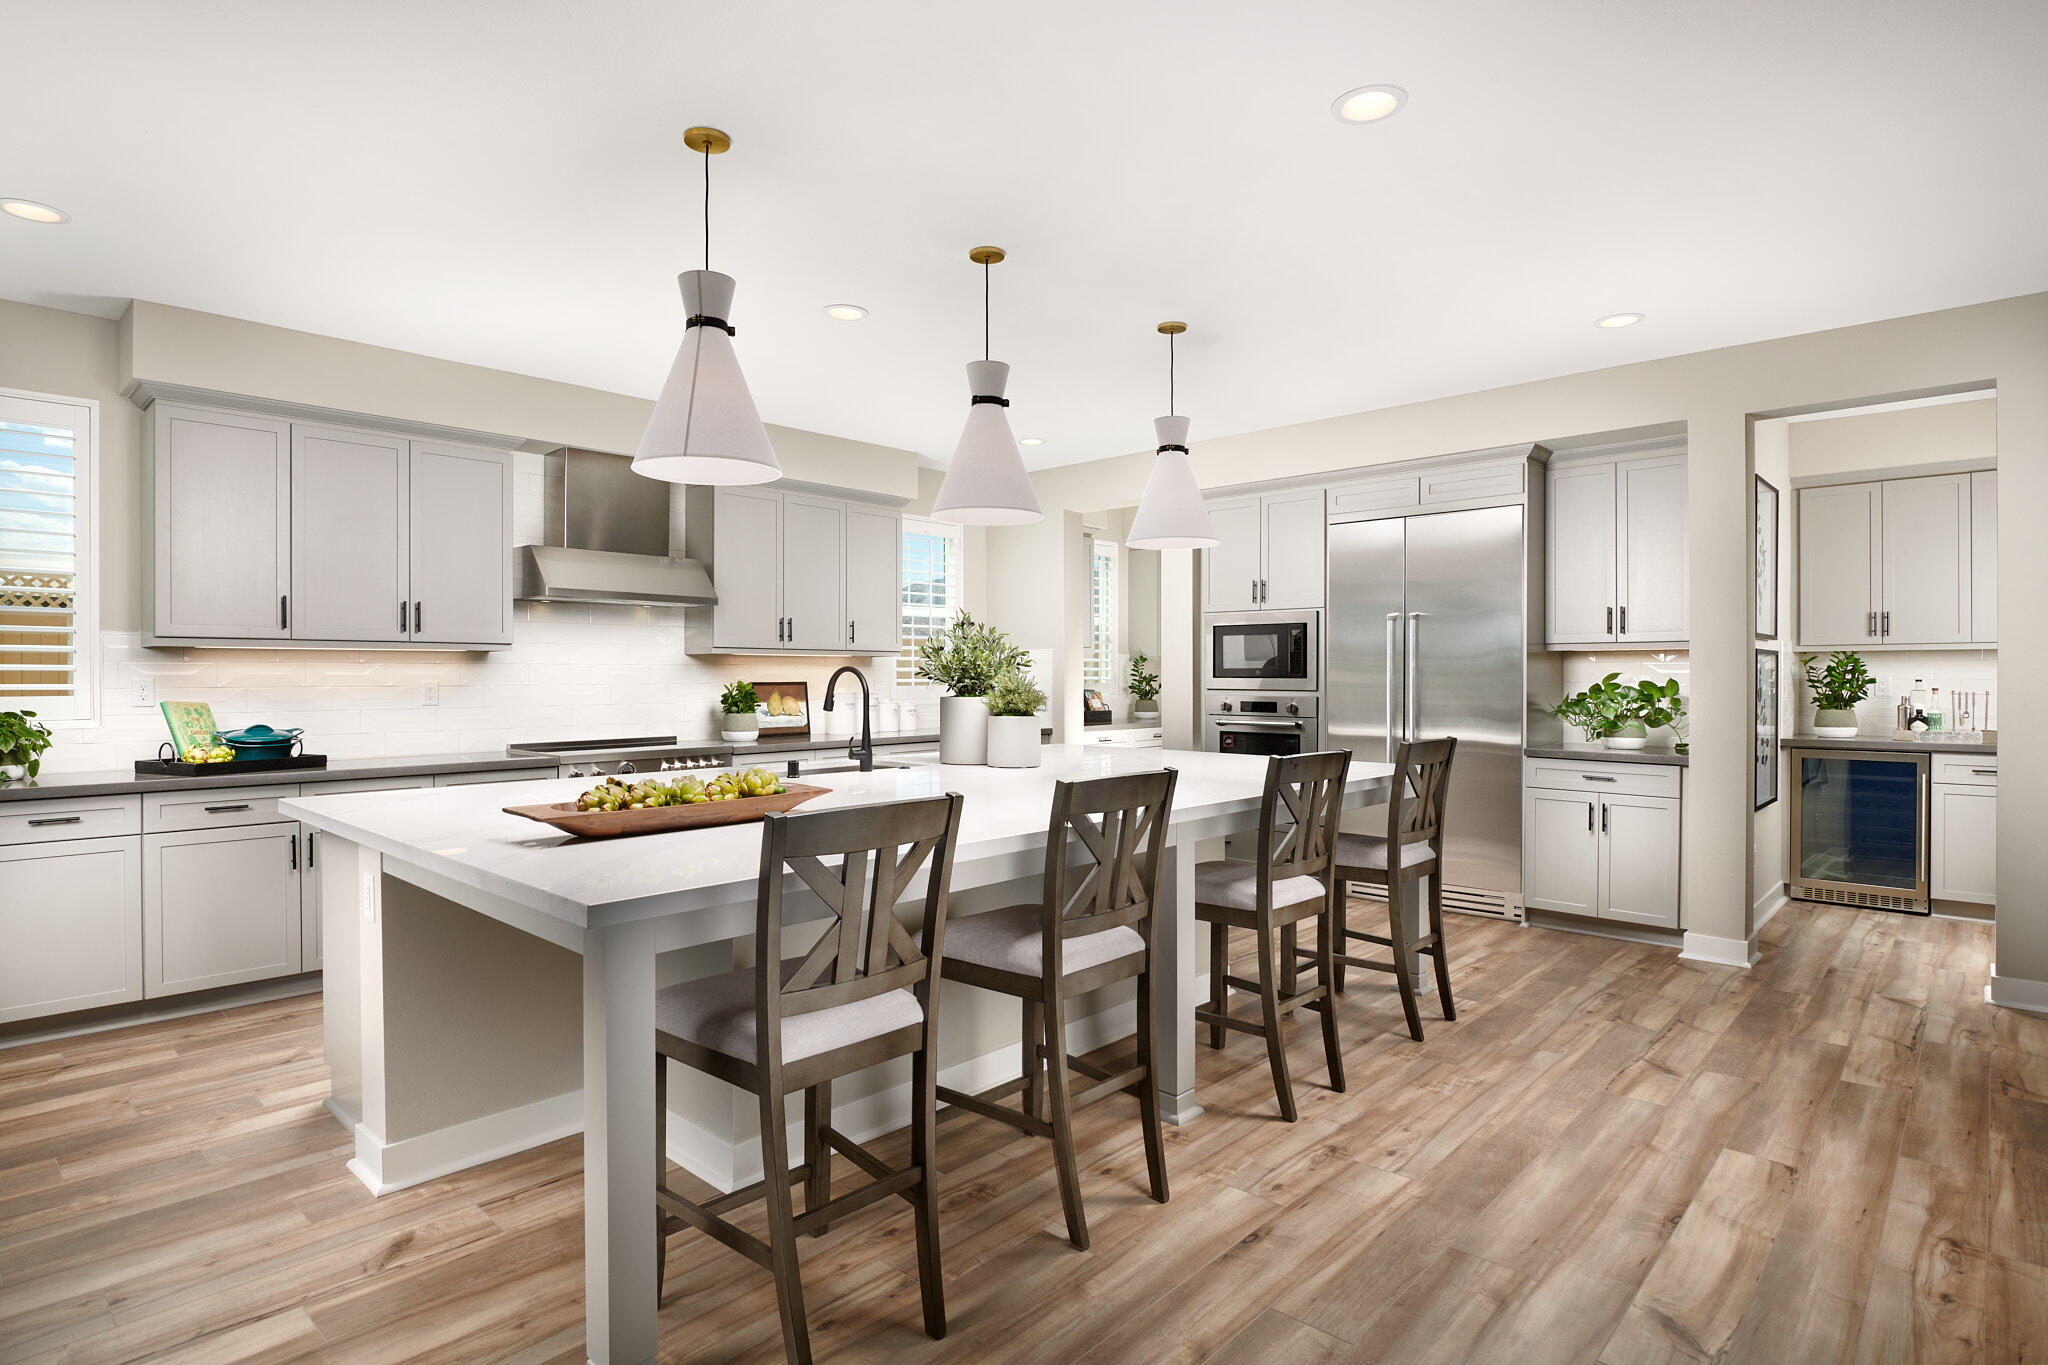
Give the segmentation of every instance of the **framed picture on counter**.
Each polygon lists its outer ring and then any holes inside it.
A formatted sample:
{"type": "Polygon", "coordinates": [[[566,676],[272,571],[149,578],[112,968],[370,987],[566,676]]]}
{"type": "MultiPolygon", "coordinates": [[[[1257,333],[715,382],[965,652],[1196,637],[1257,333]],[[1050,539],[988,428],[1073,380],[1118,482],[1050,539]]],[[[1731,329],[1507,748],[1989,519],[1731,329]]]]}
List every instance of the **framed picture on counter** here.
{"type": "Polygon", "coordinates": [[[1756,637],[1774,640],[1779,636],[1778,606],[1779,586],[1780,495],[1777,488],[1759,475],[1755,477],[1756,515],[1756,637]]]}
{"type": "Polygon", "coordinates": [[[1755,693],[1756,745],[1754,759],[1754,809],[1761,810],[1774,803],[1779,797],[1779,653],[1774,649],[1757,648],[1755,652],[1755,693]]]}
{"type": "Polygon", "coordinates": [[[807,683],[799,682],[764,682],[754,684],[758,700],[756,710],[761,738],[772,736],[779,739],[806,738],[810,737],[810,720],[807,683]]]}

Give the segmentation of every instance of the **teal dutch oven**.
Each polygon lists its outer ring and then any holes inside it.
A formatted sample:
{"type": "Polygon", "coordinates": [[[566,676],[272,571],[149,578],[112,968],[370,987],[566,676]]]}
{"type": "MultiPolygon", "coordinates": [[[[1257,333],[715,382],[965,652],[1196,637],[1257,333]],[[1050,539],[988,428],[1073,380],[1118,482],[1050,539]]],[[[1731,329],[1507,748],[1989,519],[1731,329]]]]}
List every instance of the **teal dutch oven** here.
{"type": "Polygon", "coordinates": [[[303,733],[302,729],[278,730],[265,724],[257,724],[239,730],[220,732],[219,739],[235,750],[237,759],[273,759],[291,757],[298,746],[303,733]]]}

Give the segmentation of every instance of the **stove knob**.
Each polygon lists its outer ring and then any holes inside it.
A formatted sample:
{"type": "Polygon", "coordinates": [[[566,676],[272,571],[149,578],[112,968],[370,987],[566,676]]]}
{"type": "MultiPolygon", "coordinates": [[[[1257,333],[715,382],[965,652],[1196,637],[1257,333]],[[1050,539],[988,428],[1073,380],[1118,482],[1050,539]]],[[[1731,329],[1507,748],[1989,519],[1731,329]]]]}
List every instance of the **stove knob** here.
{"type": "Polygon", "coordinates": [[[1223,712],[1228,713],[1234,711],[1233,703],[1226,701],[1222,703],[1221,708],[1223,712]]]}
{"type": "Polygon", "coordinates": [[[1293,715],[1299,715],[1299,708],[1297,704],[1293,703],[1289,703],[1287,707],[1288,714],[1293,715]]]}

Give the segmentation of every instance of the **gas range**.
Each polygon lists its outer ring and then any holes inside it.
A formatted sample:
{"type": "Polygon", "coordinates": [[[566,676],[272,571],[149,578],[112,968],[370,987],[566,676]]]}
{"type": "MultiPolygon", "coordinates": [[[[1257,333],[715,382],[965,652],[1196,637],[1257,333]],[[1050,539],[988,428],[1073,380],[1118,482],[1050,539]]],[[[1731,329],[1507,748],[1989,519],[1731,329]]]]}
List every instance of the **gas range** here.
{"type": "Polygon", "coordinates": [[[577,777],[657,772],[713,770],[731,768],[734,749],[728,744],[681,742],[675,735],[594,740],[527,742],[507,746],[508,757],[543,757],[559,764],[564,776],[577,777]]]}

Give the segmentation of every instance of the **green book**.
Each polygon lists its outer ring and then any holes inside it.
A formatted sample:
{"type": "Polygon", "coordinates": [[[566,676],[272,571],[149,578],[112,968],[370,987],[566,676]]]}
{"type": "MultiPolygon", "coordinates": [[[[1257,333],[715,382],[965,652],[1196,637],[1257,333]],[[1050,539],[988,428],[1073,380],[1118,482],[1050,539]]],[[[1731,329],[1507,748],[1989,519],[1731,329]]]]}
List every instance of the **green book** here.
{"type": "Polygon", "coordinates": [[[189,750],[212,747],[216,742],[217,724],[209,703],[162,701],[160,707],[170,731],[176,757],[182,758],[189,750]]]}

